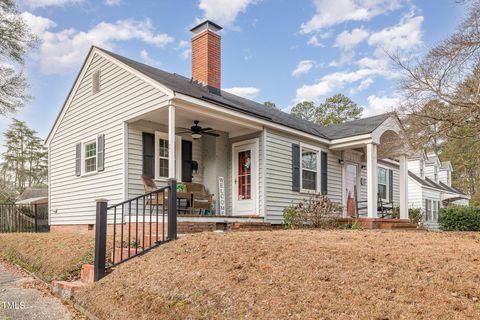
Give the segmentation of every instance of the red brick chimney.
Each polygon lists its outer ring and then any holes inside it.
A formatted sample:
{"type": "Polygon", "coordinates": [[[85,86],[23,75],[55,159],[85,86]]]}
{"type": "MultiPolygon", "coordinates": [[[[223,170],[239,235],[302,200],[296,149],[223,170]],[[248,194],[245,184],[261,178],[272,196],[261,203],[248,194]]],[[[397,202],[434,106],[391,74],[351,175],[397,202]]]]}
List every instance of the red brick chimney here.
{"type": "Polygon", "coordinates": [[[219,33],[222,27],[208,20],[206,20],[190,30],[194,34],[191,41],[192,43],[192,78],[209,87],[213,92],[220,93],[221,85],[221,37],[219,33]]]}

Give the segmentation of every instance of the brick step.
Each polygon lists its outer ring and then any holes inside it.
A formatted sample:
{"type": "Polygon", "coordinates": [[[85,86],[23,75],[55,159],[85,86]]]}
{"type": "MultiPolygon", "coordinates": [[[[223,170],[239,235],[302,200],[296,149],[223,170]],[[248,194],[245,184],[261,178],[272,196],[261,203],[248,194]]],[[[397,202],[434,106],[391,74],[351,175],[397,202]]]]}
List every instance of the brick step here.
{"type": "Polygon", "coordinates": [[[417,229],[417,226],[415,224],[409,223],[394,223],[396,224],[392,224],[391,229],[417,229]]]}

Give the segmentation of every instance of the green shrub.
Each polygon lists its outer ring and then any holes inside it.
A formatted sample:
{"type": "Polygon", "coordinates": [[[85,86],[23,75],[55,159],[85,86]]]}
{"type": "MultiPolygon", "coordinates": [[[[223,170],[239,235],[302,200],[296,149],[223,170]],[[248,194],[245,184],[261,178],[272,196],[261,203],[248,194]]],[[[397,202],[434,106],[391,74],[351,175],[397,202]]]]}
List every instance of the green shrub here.
{"type": "Polygon", "coordinates": [[[439,216],[438,221],[442,230],[453,231],[480,231],[480,208],[469,207],[457,208],[451,207],[453,208],[441,208],[439,212],[439,216]]]}
{"type": "Polygon", "coordinates": [[[338,223],[337,220],[340,216],[341,206],[331,201],[327,196],[319,194],[313,194],[311,197],[303,200],[297,204],[293,204],[283,210],[284,221],[285,227],[294,229],[311,227],[316,228],[331,228],[336,227],[338,223]]]}
{"type": "Polygon", "coordinates": [[[411,222],[412,223],[417,225],[421,224],[423,216],[422,210],[419,208],[410,208],[408,212],[409,214],[409,218],[411,222]]]}

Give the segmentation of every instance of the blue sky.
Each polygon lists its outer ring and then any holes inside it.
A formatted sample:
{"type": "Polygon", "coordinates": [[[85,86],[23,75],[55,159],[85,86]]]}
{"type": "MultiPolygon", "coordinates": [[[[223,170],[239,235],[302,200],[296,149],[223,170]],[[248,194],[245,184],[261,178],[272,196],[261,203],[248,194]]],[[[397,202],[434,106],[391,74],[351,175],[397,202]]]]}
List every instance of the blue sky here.
{"type": "MultiPolygon", "coordinates": [[[[400,99],[395,89],[399,74],[391,66],[385,52],[397,51],[406,56],[420,56],[451,33],[463,17],[465,8],[451,0],[424,1],[380,0],[187,0],[137,1],[119,0],[18,0],[18,6],[25,20],[38,35],[40,40],[38,48],[31,52],[25,67],[29,78],[33,100],[14,117],[24,120],[44,138],[48,133],[64,101],[89,48],[93,44],[168,71],[190,76],[190,28],[207,17],[222,26],[222,88],[261,102],[270,100],[286,111],[300,100],[314,100],[319,102],[336,93],[343,93],[365,108],[364,117],[391,110],[400,99]]],[[[11,119],[0,118],[0,131],[4,131],[11,119]]]]}

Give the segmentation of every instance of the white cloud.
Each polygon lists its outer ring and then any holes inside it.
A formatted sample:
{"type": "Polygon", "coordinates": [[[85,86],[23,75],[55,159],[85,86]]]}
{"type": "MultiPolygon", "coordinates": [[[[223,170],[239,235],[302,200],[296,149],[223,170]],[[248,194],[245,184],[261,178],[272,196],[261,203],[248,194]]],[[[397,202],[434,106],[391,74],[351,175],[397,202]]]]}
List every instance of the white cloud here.
{"type": "Polygon", "coordinates": [[[217,23],[223,27],[232,27],[239,13],[245,12],[248,6],[259,1],[257,0],[200,0],[198,5],[201,10],[204,11],[204,18],[211,20],[216,23],[217,23]]]}
{"type": "Polygon", "coordinates": [[[371,95],[367,98],[368,106],[364,108],[364,116],[372,116],[388,112],[394,111],[395,107],[397,107],[400,102],[400,99],[395,97],[379,96],[375,95],[371,95]]]}
{"type": "Polygon", "coordinates": [[[155,46],[161,48],[174,40],[170,35],[162,33],[156,33],[150,20],[146,19],[142,21],[128,20],[119,20],[114,23],[102,22],[98,24],[88,31],[79,31],[73,28],[65,29],[58,32],[53,32],[49,30],[55,26],[53,21],[46,21],[45,18],[25,13],[27,23],[38,30],[42,31],[39,36],[41,42],[39,47],[40,61],[40,67],[43,72],[48,74],[67,73],[77,68],[83,60],[91,45],[96,45],[111,50],[115,48],[115,43],[121,41],[138,40],[155,46]]]}
{"type": "Polygon", "coordinates": [[[60,6],[76,4],[82,3],[85,0],[23,0],[22,2],[31,8],[39,8],[51,6],[60,6]]]}
{"type": "Polygon", "coordinates": [[[399,24],[396,25],[371,34],[368,40],[368,44],[372,46],[377,46],[376,53],[378,55],[382,55],[384,50],[388,52],[393,52],[400,49],[400,50],[411,49],[418,46],[422,43],[422,33],[421,29],[424,18],[423,16],[414,16],[413,12],[412,12],[402,18],[399,24]]]}
{"type": "Polygon", "coordinates": [[[109,6],[111,6],[120,5],[122,2],[122,0],[105,0],[105,4],[109,6]]]}
{"type": "Polygon", "coordinates": [[[191,43],[185,40],[180,40],[178,44],[178,45],[177,49],[180,50],[180,56],[183,60],[187,60],[189,57],[191,53],[191,43]]]}
{"type": "Polygon", "coordinates": [[[315,65],[315,61],[311,60],[303,60],[298,63],[297,67],[293,70],[292,75],[292,76],[297,77],[304,74],[308,73],[315,65]]]}
{"type": "Polygon", "coordinates": [[[357,87],[350,90],[350,94],[352,94],[352,95],[362,91],[365,90],[370,87],[370,85],[374,83],[374,81],[372,78],[368,78],[364,80],[357,86],[357,87]]]}
{"type": "Polygon", "coordinates": [[[22,12],[21,16],[25,23],[29,26],[33,33],[38,34],[36,35],[41,35],[47,30],[56,27],[57,25],[55,22],[47,18],[39,16],[34,15],[29,12],[22,12]]]}
{"type": "Polygon", "coordinates": [[[374,17],[389,11],[395,10],[401,7],[400,0],[324,0],[314,0],[316,11],[315,15],[307,22],[301,25],[301,32],[306,34],[309,33],[319,31],[325,28],[349,21],[367,21],[374,17]]]}
{"type": "Polygon", "coordinates": [[[144,49],[142,49],[140,53],[140,55],[144,62],[149,65],[158,67],[159,66],[162,64],[157,60],[151,57],[150,56],[148,52],[144,49]]]}
{"type": "Polygon", "coordinates": [[[252,100],[256,98],[260,92],[260,89],[253,87],[234,87],[230,88],[224,89],[224,91],[252,100]]]}
{"type": "Polygon", "coordinates": [[[372,77],[378,74],[377,70],[369,69],[358,69],[358,70],[350,72],[345,71],[332,73],[321,78],[316,84],[304,85],[296,90],[296,97],[293,102],[306,101],[317,101],[321,98],[333,92],[333,90],[338,90],[343,88],[345,84],[352,84],[368,77],[372,77]]]}
{"type": "Polygon", "coordinates": [[[369,32],[362,28],[357,28],[349,32],[345,30],[336,37],[335,46],[341,48],[345,50],[350,50],[363,41],[369,36],[369,32]]]}
{"type": "Polygon", "coordinates": [[[324,47],[324,46],[318,39],[317,35],[312,35],[314,36],[311,36],[307,42],[308,45],[311,45],[319,47],[324,47]]]}

